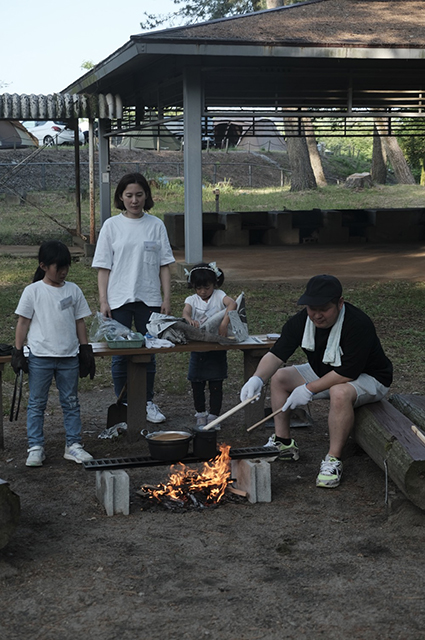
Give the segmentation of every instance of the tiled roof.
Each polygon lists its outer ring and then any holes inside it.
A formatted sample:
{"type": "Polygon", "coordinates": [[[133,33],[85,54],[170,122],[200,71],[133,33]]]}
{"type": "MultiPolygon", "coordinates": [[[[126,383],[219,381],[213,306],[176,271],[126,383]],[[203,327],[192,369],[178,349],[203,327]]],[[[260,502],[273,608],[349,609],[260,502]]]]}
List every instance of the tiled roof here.
{"type": "Polygon", "coordinates": [[[425,47],[425,0],[310,0],[312,1],[226,19],[212,21],[196,25],[182,27],[135,36],[136,39],[200,41],[221,41],[237,43],[247,43],[263,45],[340,47],[359,47],[420,48],[425,47]]]}

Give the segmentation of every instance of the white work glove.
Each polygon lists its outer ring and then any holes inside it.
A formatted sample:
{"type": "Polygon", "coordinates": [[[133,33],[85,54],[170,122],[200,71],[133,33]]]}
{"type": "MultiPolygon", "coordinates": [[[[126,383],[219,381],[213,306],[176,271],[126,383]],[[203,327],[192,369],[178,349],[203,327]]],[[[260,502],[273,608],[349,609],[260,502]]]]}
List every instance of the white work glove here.
{"type": "Polygon", "coordinates": [[[295,409],[300,406],[305,405],[312,399],[314,393],[309,390],[305,383],[295,388],[286,401],[282,408],[282,411],[286,411],[289,409],[295,409]]]}
{"type": "Polygon", "coordinates": [[[241,402],[253,397],[253,396],[257,396],[254,401],[258,400],[264,384],[263,380],[258,376],[252,376],[244,385],[241,390],[240,394],[240,398],[241,402]]]}

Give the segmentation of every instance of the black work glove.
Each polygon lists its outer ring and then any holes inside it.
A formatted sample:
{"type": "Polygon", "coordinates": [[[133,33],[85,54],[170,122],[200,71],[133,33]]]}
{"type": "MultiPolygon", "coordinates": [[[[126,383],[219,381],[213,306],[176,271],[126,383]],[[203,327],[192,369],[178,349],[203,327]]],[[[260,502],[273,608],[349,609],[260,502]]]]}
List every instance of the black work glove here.
{"type": "Polygon", "coordinates": [[[23,348],[18,349],[14,346],[12,353],[11,365],[15,373],[18,374],[21,370],[25,373],[28,373],[28,358],[24,354],[23,348]]]}
{"type": "Polygon", "coordinates": [[[91,344],[81,344],[79,348],[79,352],[78,356],[79,360],[79,375],[81,379],[90,375],[91,380],[94,378],[96,369],[95,360],[91,344]]]}

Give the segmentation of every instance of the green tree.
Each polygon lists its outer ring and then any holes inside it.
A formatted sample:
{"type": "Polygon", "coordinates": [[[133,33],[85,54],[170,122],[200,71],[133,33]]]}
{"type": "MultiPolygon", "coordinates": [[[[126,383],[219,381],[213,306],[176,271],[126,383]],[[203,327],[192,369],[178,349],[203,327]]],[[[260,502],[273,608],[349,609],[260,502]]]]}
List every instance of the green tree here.
{"type": "Polygon", "coordinates": [[[85,60],[81,63],[80,67],[82,70],[86,70],[88,71],[94,68],[95,64],[93,61],[89,60],[85,60]]]}
{"type": "Polygon", "coordinates": [[[274,8],[286,5],[295,4],[304,0],[188,0],[174,0],[174,4],[179,7],[177,10],[168,14],[158,15],[144,12],[145,20],[139,24],[143,30],[153,29],[160,26],[174,26],[177,24],[190,24],[255,12],[261,10],[274,8]]]}

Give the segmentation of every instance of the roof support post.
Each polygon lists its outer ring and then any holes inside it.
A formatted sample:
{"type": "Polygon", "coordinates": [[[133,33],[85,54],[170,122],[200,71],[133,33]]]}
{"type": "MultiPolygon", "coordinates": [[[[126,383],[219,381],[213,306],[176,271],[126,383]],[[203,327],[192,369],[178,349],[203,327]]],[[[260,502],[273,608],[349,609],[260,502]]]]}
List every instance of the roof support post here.
{"type": "Polygon", "coordinates": [[[100,200],[100,224],[102,225],[105,220],[111,216],[111,199],[110,176],[110,153],[109,138],[104,136],[107,131],[107,120],[99,118],[98,123],[99,166],[99,178],[100,200]]]}
{"type": "Polygon", "coordinates": [[[201,91],[201,73],[199,67],[185,67],[183,75],[184,136],[184,168],[185,190],[185,260],[189,265],[202,261],[203,250],[202,225],[202,152],[201,129],[202,108],[201,91]]]}

